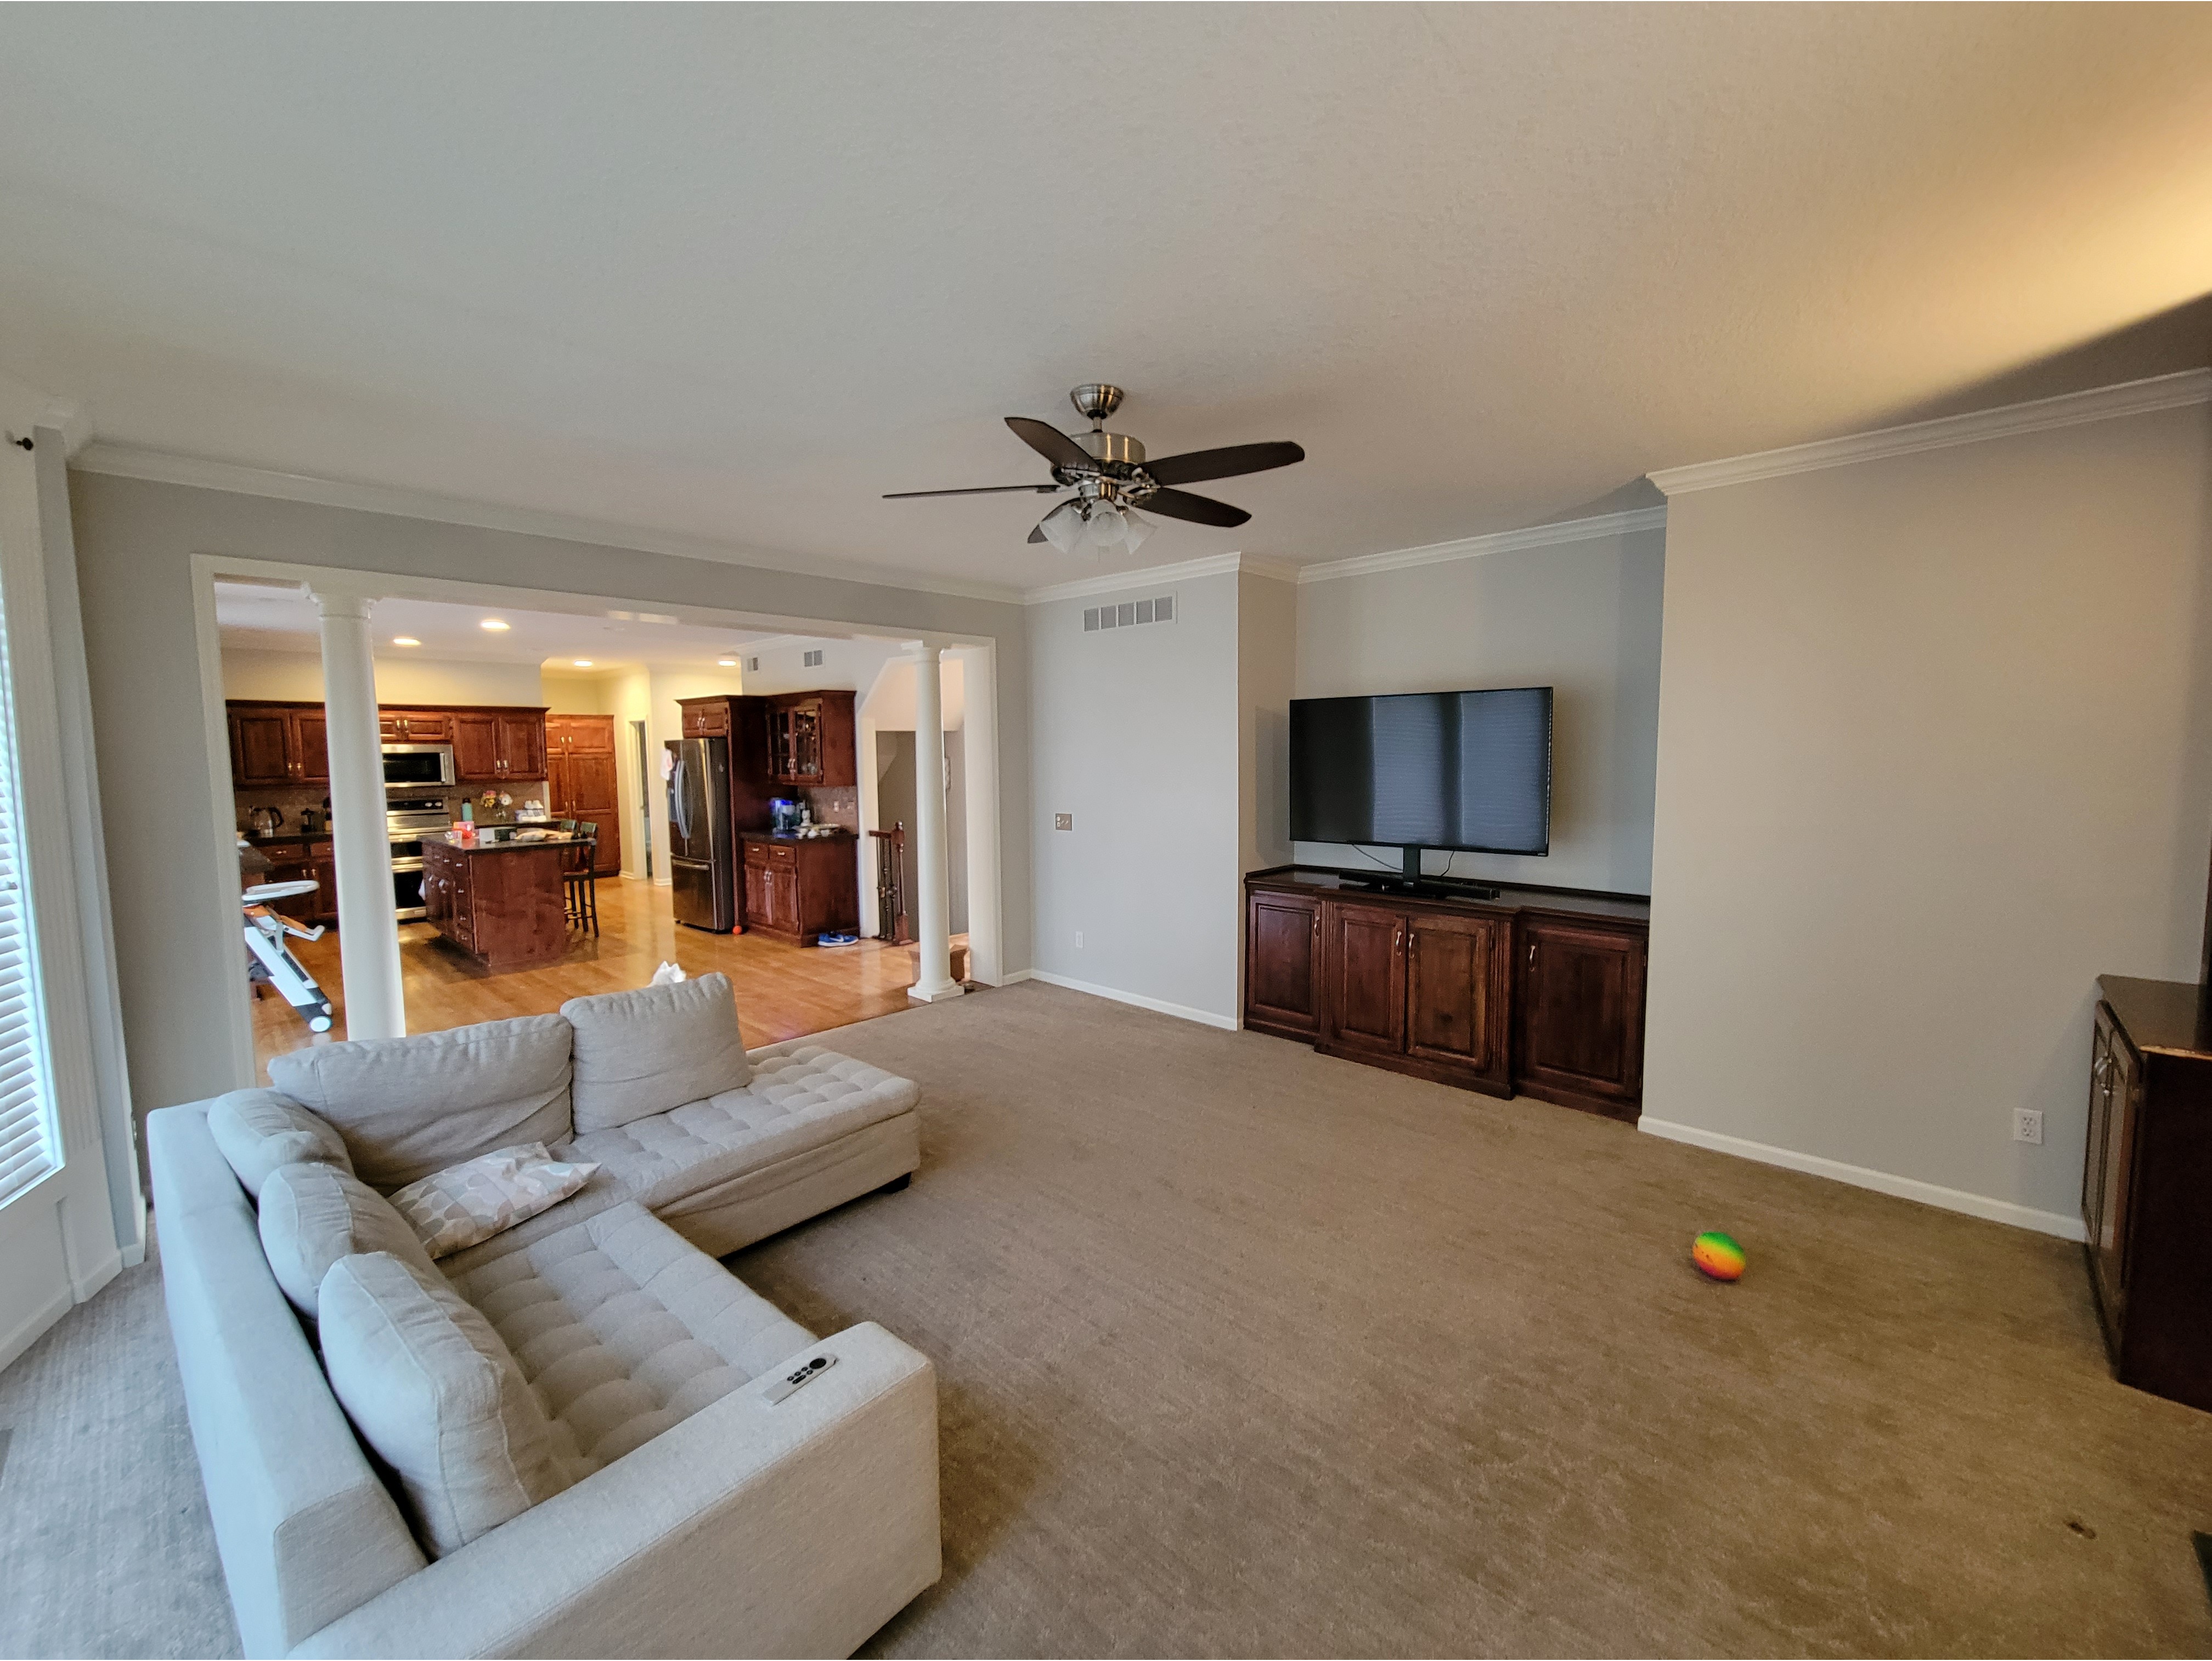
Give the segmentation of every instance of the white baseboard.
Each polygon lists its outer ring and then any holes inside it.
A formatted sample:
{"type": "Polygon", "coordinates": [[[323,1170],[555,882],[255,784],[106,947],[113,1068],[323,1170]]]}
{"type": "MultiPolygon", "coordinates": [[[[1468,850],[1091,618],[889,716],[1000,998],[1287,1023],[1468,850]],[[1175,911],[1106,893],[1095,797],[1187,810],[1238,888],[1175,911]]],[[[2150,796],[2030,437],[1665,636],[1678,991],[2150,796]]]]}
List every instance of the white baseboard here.
{"type": "Polygon", "coordinates": [[[75,1302],[87,1302],[116,1277],[125,1265],[122,1252],[116,1249],[106,1254],[85,1274],[73,1279],[72,1288],[75,1302]]]}
{"type": "Polygon", "coordinates": [[[61,1286],[49,1301],[19,1323],[14,1330],[0,1337],[0,1370],[9,1366],[76,1305],[69,1286],[61,1286]]]}
{"type": "Polygon", "coordinates": [[[1033,967],[1008,973],[1001,985],[1031,979],[1143,1009],[1223,1030],[1236,1031],[1240,1027],[1237,1020],[1192,1007],[1073,979],[1033,967]]]}
{"type": "Polygon", "coordinates": [[[1699,1128],[1645,1116],[1638,1121],[1638,1129],[1649,1134],[1773,1166],[1790,1169],[1923,1203],[2075,1241],[2085,1240],[2085,1228],[2081,1219],[1699,1128]]]}

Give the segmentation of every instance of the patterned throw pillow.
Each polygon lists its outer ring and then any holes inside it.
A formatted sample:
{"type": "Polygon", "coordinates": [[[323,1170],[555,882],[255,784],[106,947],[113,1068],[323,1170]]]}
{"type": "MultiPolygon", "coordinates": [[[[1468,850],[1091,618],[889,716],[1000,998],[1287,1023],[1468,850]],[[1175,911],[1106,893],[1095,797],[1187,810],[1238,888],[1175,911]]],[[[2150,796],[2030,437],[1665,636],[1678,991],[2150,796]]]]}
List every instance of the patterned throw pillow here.
{"type": "Polygon", "coordinates": [[[488,1239],[546,1209],[580,1190],[599,1167],[596,1163],[555,1161],[543,1143],[505,1148],[435,1173],[391,1194],[391,1203],[405,1217],[433,1258],[445,1257],[488,1239]]]}

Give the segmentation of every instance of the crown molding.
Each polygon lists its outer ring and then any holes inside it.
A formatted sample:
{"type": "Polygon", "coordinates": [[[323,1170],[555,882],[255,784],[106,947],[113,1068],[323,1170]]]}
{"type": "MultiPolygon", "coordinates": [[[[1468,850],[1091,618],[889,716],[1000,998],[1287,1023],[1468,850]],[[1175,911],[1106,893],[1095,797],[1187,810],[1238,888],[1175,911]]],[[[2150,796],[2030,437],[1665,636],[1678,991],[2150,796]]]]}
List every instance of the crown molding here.
{"type": "Polygon", "coordinates": [[[2197,368],[2125,383],[1705,463],[1654,471],[1647,476],[1668,496],[2000,438],[2212,402],[2212,369],[2197,368]]]}
{"type": "Polygon", "coordinates": [[[1262,563],[1237,552],[1030,589],[1021,594],[1022,603],[1033,604],[1113,593],[1170,582],[1235,573],[1242,569],[1260,570],[1263,575],[1279,575],[1282,567],[1268,565],[1262,570],[1262,563]]]}
{"type": "Polygon", "coordinates": [[[635,527],[547,510],[522,508],[392,486],[290,473],[105,440],[94,440],[71,458],[70,466],[82,471],[527,535],[558,540],[1000,603],[1020,603],[1022,592],[1011,585],[959,581],[857,563],[805,559],[708,538],[635,527]]]}
{"type": "Polygon", "coordinates": [[[1299,569],[1296,580],[1304,585],[1454,561],[1547,546],[1582,542],[1666,527],[1666,508],[1660,506],[1605,514],[1308,566],[1299,569]]]}

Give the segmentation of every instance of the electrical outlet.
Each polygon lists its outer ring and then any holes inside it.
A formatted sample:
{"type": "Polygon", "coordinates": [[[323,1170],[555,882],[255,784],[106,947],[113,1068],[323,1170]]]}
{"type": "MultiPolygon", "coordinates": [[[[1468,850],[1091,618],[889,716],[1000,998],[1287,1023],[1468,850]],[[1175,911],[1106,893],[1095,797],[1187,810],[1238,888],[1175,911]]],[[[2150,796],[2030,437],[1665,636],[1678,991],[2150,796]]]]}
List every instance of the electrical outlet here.
{"type": "Polygon", "coordinates": [[[2043,1142],[2043,1113],[2041,1110],[2021,1108],[2014,1111],[2013,1137],[2015,1141],[2039,1146],[2043,1142]]]}
{"type": "Polygon", "coordinates": [[[1054,816],[1054,827],[1056,831],[1073,831],[1073,813],[1057,813],[1054,816]]]}
{"type": "Polygon", "coordinates": [[[1083,945],[1083,935],[1081,931],[1075,931],[1073,937],[1073,943],[1076,949],[1080,949],[1083,945]]]}

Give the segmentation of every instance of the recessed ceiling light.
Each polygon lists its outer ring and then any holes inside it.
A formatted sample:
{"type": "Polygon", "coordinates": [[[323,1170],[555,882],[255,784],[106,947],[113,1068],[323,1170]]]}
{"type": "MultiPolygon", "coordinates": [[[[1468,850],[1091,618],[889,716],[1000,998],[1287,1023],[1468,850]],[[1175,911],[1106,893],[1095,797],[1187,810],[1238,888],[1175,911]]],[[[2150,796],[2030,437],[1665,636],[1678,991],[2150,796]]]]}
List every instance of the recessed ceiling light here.
{"type": "Polygon", "coordinates": [[[509,623],[503,620],[496,618],[485,618],[481,621],[479,627],[490,632],[507,632],[510,627],[509,623]]]}
{"type": "Polygon", "coordinates": [[[398,636],[393,638],[392,644],[397,646],[406,647],[413,647],[419,646],[421,643],[418,639],[409,636],[398,636]]]}
{"type": "Polygon", "coordinates": [[[574,666],[580,668],[588,668],[593,666],[593,661],[587,659],[573,660],[574,666]]]}

